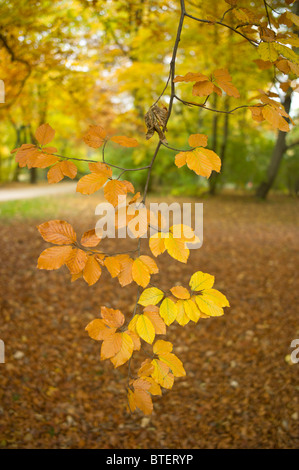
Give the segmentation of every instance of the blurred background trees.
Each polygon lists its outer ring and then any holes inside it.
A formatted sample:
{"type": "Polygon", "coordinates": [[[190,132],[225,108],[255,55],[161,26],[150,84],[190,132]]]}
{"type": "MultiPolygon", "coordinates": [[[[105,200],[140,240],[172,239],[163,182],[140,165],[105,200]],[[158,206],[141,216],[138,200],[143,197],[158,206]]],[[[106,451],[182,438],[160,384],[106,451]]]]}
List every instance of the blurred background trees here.
{"type": "MultiPolygon", "coordinates": [[[[163,90],[167,76],[176,22],[172,20],[177,14],[178,2],[155,0],[131,1],[116,0],[102,1],[76,0],[6,1],[0,0],[1,11],[0,26],[0,78],[5,83],[5,103],[0,105],[0,182],[24,181],[33,183],[45,179],[45,170],[17,168],[11,149],[34,140],[34,131],[41,123],[48,122],[57,130],[58,140],[55,144],[63,154],[84,158],[89,151],[80,139],[90,124],[99,124],[110,130],[143,139],[145,134],[144,115],[163,90]]],[[[174,115],[168,130],[168,141],[175,147],[184,148],[191,133],[205,133],[209,135],[208,146],[219,154],[222,160],[222,172],[206,181],[186,169],[178,172],[174,164],[174,154],[163,148],[160,165],[155,168],[151,190],[192,196],[231,190],[251,191],[265,198],[270,188],[296,195],[299,190],[298,132],[294,126],[290,133],[276,132],[266,123],[253,121],[249,110],[245,108],[230,114],[214,113],[198,108],[189,108],[176,101],[174,115]]],[[[298,119],[298,96],[286,83],[286,75],[273,76],[273,66],[260,72],[257,61],[259,57],[254,47],[250,50],[245,39],[226,28],[203,25],[187,19],[183,32],[177,64],[177,74],[184,74],[190,70],[207,74],[217,68],[228,68],[241,95],[240,99],[226,96],[209,98],[208,107],[226,111],[247,103],[262,90],[276,92],[296,123],[298,119]]],[[[230,6],[223,0],[186,1],[189,13],[199,16],[218,19],[230,6]]],[[[145,142],[137,150],[126,150],[108,156],[112,164],[121,159],[124,166],[149,160],[155,142],[145,142]]],[[[298,3],[288,6],[285,1],[270,1],[273,19],[288,9],[298,13],[298,3]]],[[[180,84],[180,98],[192,101],[189,84],[180,84]]],[[[225,16],[225,21],[237,25],[241,21],[229,10],[225,16]]],[[[264,11],[263,1],[251,1],[251,9],[264,11]]],[[[285,29],[296,34],[296,25],[286,20],[285,29]]],[[[143,175],[136,175],[133,181],[137,188],[143,175]]],[[[78,166],[79,176],[85,167],[82,162],[78,166]]]]}

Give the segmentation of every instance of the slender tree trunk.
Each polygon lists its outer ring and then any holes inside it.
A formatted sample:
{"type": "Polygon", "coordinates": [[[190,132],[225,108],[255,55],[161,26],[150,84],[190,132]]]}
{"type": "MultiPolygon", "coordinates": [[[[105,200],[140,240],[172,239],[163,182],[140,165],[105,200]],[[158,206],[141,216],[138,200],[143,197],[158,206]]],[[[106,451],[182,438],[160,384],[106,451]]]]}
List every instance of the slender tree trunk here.
{"type": "MultiPolygon", "coordinates": [[[[29,170],[30,172],[30,184],[36,184],[37,182],[37,168],[34,167],[29,170]]],[[[28,126],[29,139],[31,143],[36,143],[35,137],[34,136],[32,132],[31,126],[28,126]]]]}
{"type": "MultiPolygon", "coordinates": [[[[274,147],[269,165],[267,171],[267,177],[260,185],[257,189],[256,194],[257,198],[266,199],[267,195],[273,184],[275,180],[284,154],[287,149],[286,140],[287,133],[279,130],[276,142],[274,147]]],[[[284,103],[285,110],[288,114],[291,106],[292,95],[291,93],[286,96],[284,103]]]]}

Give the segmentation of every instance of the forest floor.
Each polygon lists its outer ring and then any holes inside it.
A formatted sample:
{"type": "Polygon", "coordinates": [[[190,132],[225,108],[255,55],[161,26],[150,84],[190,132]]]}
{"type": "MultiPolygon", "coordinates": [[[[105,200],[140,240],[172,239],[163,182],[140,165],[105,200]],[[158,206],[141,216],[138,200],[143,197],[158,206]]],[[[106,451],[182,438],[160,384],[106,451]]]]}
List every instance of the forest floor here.
{"type": "MultiPolygon", "coordinates": [[[[0,364],[0,448],[124,448],[128,449],[257,448],[298,448],[299,364],[293,364],[290,358],[292,340],[299,337],[298,309],[299,293],[296,272],[299,264],[298,247],[299,223],[298,201],[277,196],[262,204],[248,198],[219,197],[204,201],[204,240],[202,248],[192,251],[188,263],[184,265],[163,254],[157,260],[161,273],[154,277],[164,290],[178,283],[187,286],[192,273],[199,270],[215,275],[215,287],[228,297],[231,307],[225,309],[225,316],[187,324],[184,328],[174,323],[168,329],[168,339],[174,343],[174,351],[183,361],[187,376],[176,380],[173,389],[154,399],[154,413],[149,417],[127,411],[125,386],[127,378],[127,365],[114,369],[109,361],[100,362],[100,344],[88,337],[85,327],[92,319],[98,317],[101,305],[119,308],[127,315],[132,311],[136,295],[136,284],[122,288],[104,272],[99,282],[90,288],[81,280],[71,283],[66,268],[49,272],[36,270],[36,262],[40,253],[47,245],[36,230],[36,225],[51,218],[60,218],[70,221],[79,234],[93,227],[97,218],[93,215],[97,198],[66,195],[36,200],[37,210],[29,206],[0,204],[0,294],[1,319],[0,337],[5,343],[5,364],[0,364]]],[[[119,251],[119,242],[107,239],[105,246],[108,251],[119,251]]],[[[130,242],[124,241],[124,250],[130,242]]]]}

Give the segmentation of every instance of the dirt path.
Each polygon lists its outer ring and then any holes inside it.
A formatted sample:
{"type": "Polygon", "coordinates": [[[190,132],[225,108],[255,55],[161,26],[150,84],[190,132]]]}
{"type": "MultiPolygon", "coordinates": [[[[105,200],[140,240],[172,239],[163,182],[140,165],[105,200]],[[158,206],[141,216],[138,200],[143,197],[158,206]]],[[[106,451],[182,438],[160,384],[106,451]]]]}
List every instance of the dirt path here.
{"type": "Polygon", "coordinates": [[[54,185],[46,185],[25,187],[20,189],[16,188],[10,188],[0,189],[0,202],[8,201],[12,200],[29,199],[38,197],[43,196],[51,195],[64,194],[74,192],[77,183],[62,183],[54,185]]]}
{"type": "MultiPolygon", "coordinates": [[[[67,269],[49,272],[36,270],[36,260],[46,245],[34,227],[45,220],[42,214],[38,220],[0,225],[1,248],[0,255],[0,306],[1,314],[0,337],[5,343],[5,364],[0,364],[0,448],[155,448],[298,448],[298,416],[299,364],[292,364],[289,357],[291,339],[299,338],[297,273],[298,267],[298,206],[291,200],[261,202],[216,199],[204,202],[204,241],[202,249],[192,251],[187,265],[171,260],[166,253],[156,259],[161,272],[152,279],[165,290],[177,283],[187,286],[192,273],[199,270],[215,275],[215,287],[227,295],[231,306],[222,317],[205,320],[182,327],[174,323],[168,329],[168,339],[174,343],[174,351],[184,363],[187,376],[176,380],[173,389],[154,399],[154,414],[149,418],[137,413],[130,415],[126,408],[127,365],[114,369],[109,361],[100,361],[100,344],[90,339],[84,330],[88,322],[98,317],[101,304],[121,309],[128,319],[131,315],[136,295],[136,284],[123,288],[104,271],[100,281],[90,288],[81,280],[71,283],[67,269]]],[[[81,199],[76,199],[76,207],[65,219],[72,223],[78,234],[94,226],[94,200],[89,207],[81,206],[81,199]]],[[[120,251],[116,240],[103,240],[104,248],[111,252],[120,251]]],[[[145,356],[142,351],[131,363],[134,373],[145,356]]]]}

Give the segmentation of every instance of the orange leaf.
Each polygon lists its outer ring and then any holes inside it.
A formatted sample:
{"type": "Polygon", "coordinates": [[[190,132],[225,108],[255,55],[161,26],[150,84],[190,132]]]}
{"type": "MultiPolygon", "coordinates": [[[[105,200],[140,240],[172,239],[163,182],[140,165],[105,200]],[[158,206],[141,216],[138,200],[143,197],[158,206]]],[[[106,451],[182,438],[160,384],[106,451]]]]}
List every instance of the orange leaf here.
{"type": "Polygon", "coordinates": [[[106,180],[112,176],[112,171],[111,167],[110,167],[104,163],[100,162],[92,162],[88,164],[90,171],[94,173],[101,174],[103,177],[106,176],[106,180]]]}
{"type": "Polygon", "coordinates": [[[118,202],[118,197],[122,195],[126,195],[128,191],[129,192],[134,193],[134,189],[131,183],[127,181],[121,181],[114,179],[108,182],[105,186],[104,191],[104,195],[107,201],[109,202],[115,207],[118,205],[119,201],[118,202]]]}
{"type": "Polygon", "coordinates": [[[25,167],[27,164],[29,157],[33,155],[37,156],[39,152],[39,151],[35,145],[31,144],[22,144],[20,148],[14,150],[13,152],[17,152],[16,153],[15,161],[18,162],[20,167],[25,167]]]}
{"type": "Polygon", "coordinates": [[[72,246],[62,246],[58,247],[54,246],[47,249],[42,252],[38,259],[38,268],[41,269],[52,270],[57,269],[64,265],[68,259],[72,251],[72,246]]]}
{"type": "Polygon", "coordinates": [[[166,326],[163,320],[159,314],[159,308],[156,306],[151,305],[146,307],[145,307],[143,311],[146,316],[150,319],[155,329],[155,333],[158,334],[162,334],[162,335],[166,334],[166,326]]]}
{"type": "Polygon", "coordinates": [[[179,168],[180,168],[186,164],[186,160],[189,153],[192,153],[190,152],[181,152],[175,156],[175,165],[179,168]]]}
{"type": "Polygon", "coordinates": [[[214,86],[212,82],[208,81],[199,81],[194,84],[192,90],[192,95],[195,96],[206,96],[210,95],[213,91],[214,90],[214,86]]]}
{"type": "Polygon", "coordinates": [[[134,343],[131,336],[125,332],[121,333],[122,337],[122,342],[121,347],[119,351],[115,356],[111,358],[111,362],[112,362],[115,368],[120,366],[129,360],[132,355],[134,348],[134,343]]]}
{"type": "Polygon", "coordinates": [[[46,153],[40,152],[32,161],[28,161],[28,169],[30,163],[30,166],[43,169],[54,164],[58,162],[58,157],[54,155],[51,155],[46,153]]]}
{"type": "Polygon", "coordinates": [[[94,247],[98,245],[101,240],[102,239],[98,237],[95,232],[95,229],[91,229],[83,234],[81,240],[81,244],[86,247],[94,247]]]}
{"type": "Polygon", "coordinates": [[[190,294],[188,290],[185,287],[181,286],[176,286],[170,289],[170,290],[172,294],[176,297],[180,299],[188,299],[190,298],[190,294]]]}
{"type": "Polygon", "coordinates": [[[138,141],[136,139],[127,137],[125,136],[113,136],[110,140],[122,146],[127,147],[135,147],[139,145],[138,141]]]}
{"type": "Polygon", "coordinates": [[[121,270],[119,274],[118,273],[118,278],[121,285],[123,287],[129,284],[133,281],[132,272],[132,267],[134,260],[132,259],[128,256],[125,257],[120,260],[121,270]]]}
{"type": "Polygon", "coordinates": [[[204,134],[191,134],[188,140],[190,147],[206,147],[207,145],[208,140],[208,136],[204,134]]]}
{"type": "Polygon", "coordinates": [[[134,350],[140,350],[141,346],[140,338],[139,337],[135,332],[135,331],[128,330],[124,332],[126,333],[132,338],[134,346],[134,350]]]}
{"type": "Polygon", "coordinates": [[[50,168],[47,174],[48,183],[52,184],[61,181],[64,177],[64,173],[62,172],[61,163],[63,162],[59,162],[50,168]]]}
{"type": "Polygon", "coordinates": [[[66,176],[72,179],[73,179],[76,177],[77,173],[77,169],[76,165],[72,162],[68,161],[62,161],[61,163],[60,161],[61,169],[62,173],[66,176]]]}
{"type": "Polygon", "coordinates": [[[109,336],[115,333],[116,329],[114,328],[109,328],[102,319],[94,319],[87,325],[85,329],[88,333],[91,338],[99,341],[105,339],[109,336]]]}
{"type": "Polygon", "coordinates": [[[66,260],[66,264],[71,274],[76,274],[83,270],[87,261],[87,254],[82,250],[78,248],[74,248],[71,253],[67,261],[66,260]]]}
{"type": "Polygon", "coordinates": [[[208,178],[213,170],[219,172],[221,165],[221,161],[217,154],[211,150],[199,147],[192,151],[193,152],[188,152],[187,159],[186,159],[188,167],[194,171],[197,174],[208,178]]]}
{"type": "Polygon", "coordinates": [[[94,256],[89,256],[83,271],[83,276],[84,280],[89,284],[87,285],[92,285],[96,283],[99,279],[101,275],[101,268],[99,264],[96,260],[94,256]]]}
{"type": "Polygon", "coordinates": [[[279,128],[278,129],[284,132],[288,132],[289,130],[289,125],[287,121],[280,115],[278,111],[271,106],[268,105],[262,108],[263,117],[275,128],[279,128]]]}
{"type": "Polygon", "coordinates": [[[261,122],[265,120],[264,116],[263,118],[262,107],[260,106],[256,106],[255,107],[251,107],[247,108],[251,111],[252,115],[252,119],[258,122],[261,122]]]}
{"type": "Polygon", "coordinates": [[[46,123],[47,124],[43,124],[39,127],[38,128],[35,133],[35,136],[37,140],[42,146],[47,144],[52,141],[55,135],[55,131],[50,125],[46,123]]]}
{"type": "Polygon", "coordinates": [[[216,80],[220,87],[224,90],[227,95],[232,96],[236,98],[237,98],[241,97],[236,87],[231,83],[232,79],[227,69],[219,69],[215,71],[214,72],[214,76],[216,80]]]}
{"type": "Polygon", "coordinates": [[[106,257],[104,261],[104,263],[112,278],[117,277],[121,270],[121,266],[120,262],[117,257],[106,257]]]}
{"type": "Polygon", "coordinates": [[[144,264],[140,258],[136,258],[133,263],[132,266],[132,276],[134,281],[139,285],[143,287],[147,286],[150,280],[150,273],[148,267],[144,264]]]}
{"type": "Polygon", "coordinates": [[[99,148],[104,142],[107,134],[105,130],[100,126],[94,125],[95,126],[90,126],[88,131],[83,137],[84,142],[89,146],[93,148],[99,148]]]}
{"type": "Polygon", "coordinates": [[[116,333],[111,335],[110,335],[106,338],[104,340],[102,344],[101,351],[101,360],[103,360],[111,358],[117,354],[120,350],[122,345],[122,333],[116,333]]]}
{"type": "Polygon", "coordinates": [[[151,236],[149,240],[149,245],[150,249],[154,256],[158,256],[164,252],[166,250],[164,241],[165,235],[164,233],[160,232],[161,233],[157,233],[151,236]]]}
{"type": "Polygon", "coordinates": [[[121,311],[117,309],[109,308],[102,306],[101,309],[101,314],[103,319],[106,324],[110,327],[120,328],[123,324],[125,320],[125,318],[121,311]]]}
{"type": "Polygon", "coordinates": [[[208,77],[200,73],[196,73],[188,72],[187,74],[183,76],[179,76],[175,77],[174,82],[194,82],[207,81],[208,79],[208,77]]]}
{"type": "Polygon", "coordinates": [[[76,191],[81,193],[84,194],[92,194],[97,191],[105,184],[107,180],[107,176],[100,173],[91,173],[89,174],[84,176],[78,181],[76,191]]]}
{"type": "Polygon", "coordinates": [[[41,224],[37,227],[41,235],[45,241],[59,245],[66,245],[71,244],[76,242],[76,234],[73,228],[70,224],[65,221],[59,220],[52,220],[41,224]]]}

